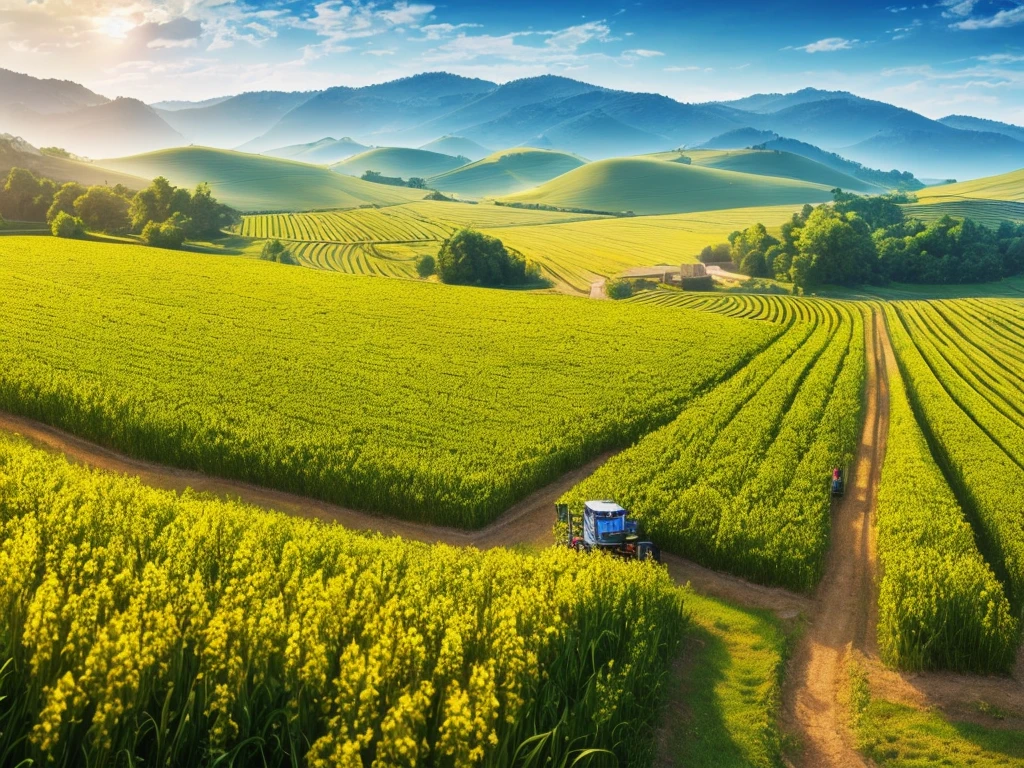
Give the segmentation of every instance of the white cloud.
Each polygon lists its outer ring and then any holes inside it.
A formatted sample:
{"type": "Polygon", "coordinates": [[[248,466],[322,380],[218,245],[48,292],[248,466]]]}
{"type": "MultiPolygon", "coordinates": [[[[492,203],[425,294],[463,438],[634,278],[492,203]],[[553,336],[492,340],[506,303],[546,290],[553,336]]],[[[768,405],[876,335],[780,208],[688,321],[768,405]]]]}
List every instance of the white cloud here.
{"type": "Polygon", "coordinates": [[[615,40],[605,22],[595,21],[554,31],[521,31],[498,36],[486,34],[473,35],[461,34],[424,54],[423,60],[435,63],[455,64],[489,58],[540,65],[556,65],[567,66],[579,63],[586,56],[578,51],[581,47],[592,42],[608,43],[615,40]],[[543,45],[523,45],[517,40],[531,37],[544,38],[543,45]]]}
{"type": "Polygon", "coordinates": [[[793,47],[789,47],[789,49],[796,50],[801,50],[811,54],[822,52],[832,52],[850,49],[860,41],[856,39],[847,39],[839,37],[829,37],[803,46],[793,47]]]}
{"type": "Polygon", "coordinates": [[[437,23],[420,26],[419,31],[423,36],[419,38],[409,38],[418,41],[435,41],[449,37],[457,31],[464,29],[481,27],[483,25],[472,23],[462,23],[458,24],[442,23],[437,23]]]}
{"type": "Polygon", "coordinates": [[[961,18],[970,16],[978,0],[946,0],[941,4],[947,9],[942,12],[943,17],[950,18],[960,17],[961,18]]]}
{"type": "Polygon", "coordinates": [[[664,53],[660,51],[647,49],[634,49],[625,51],[623,55],[627,55],[636,56],[644,58],[659,57],[664,55],[664,53]]]}
{"type": "Polygon", "coordinates": [[[993,29],[1009,27],[1024,23],[1024,5],[1019,5],[1014,8],[1001,10],[992,16],[979,18],[969,18],[950,25],[953,29],[966,30],[993,29]]]}
{"type": "Polygon", "coordinates": [[[1008,54],[1003,53],[1001,54],[997,54],[985,55],[976,57],[978,60],[994,64],[1007,64],[1011,63],[1024,62],[1024,55],[1008,54]]]}
{"type": "Polygon", "coordinates": [[[712,72],[715,70],[710,67],[686,66],[669,66],[671,67],[666,67],[661,71],[670,72],[712,72]]]}

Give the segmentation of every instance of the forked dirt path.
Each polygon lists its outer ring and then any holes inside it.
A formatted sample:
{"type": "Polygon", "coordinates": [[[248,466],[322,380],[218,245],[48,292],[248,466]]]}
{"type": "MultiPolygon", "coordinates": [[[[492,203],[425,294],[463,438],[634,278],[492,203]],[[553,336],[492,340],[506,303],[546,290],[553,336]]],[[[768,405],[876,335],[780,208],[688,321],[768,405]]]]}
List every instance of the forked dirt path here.
{"type": "Polygon", "coordinates": [[[846,708],[839,699],[846,683],[846,663],[855,646],[861,649],[872,644],[872,621],[875,556],[872,524],[888,427],[888,382],[879,346],[880,320],[875,312],[865,326],[866,374],[864,427],[853,467],[848,477],[845,495],[834,505],[831,540],[824,576],[815,594],[811,623],[801,638],[790,663],[784,687],[784,724],[797,738],[802,749],[796,764],[814,768],[867,766],[866,762],[854,749],[846,722],[846,708]]]}
{"type": "Polygon", "coordinates": [[[208,476],[200,472],[176,468],[130,457],[35,420],[0,412],[0,430],[19,434],[38,446],[61,453],[73,462],[100,469],[137,476],[147,485],[180,492],[186,489],[239,499],[248,504],[304,517],[339,523],[350,529],[377,532],[429,543],[441,542],[456,545],[472,545],[482,549],[497,546],[535,545],[545,546],[551,543],[554,520],[554,505],[557,499],[581,480],[591,474],[613,454],[607,453],[570,472],[527,496],[486,527],[472,531],[409,521],[367,513],[318,500],[244,482],[208,476]]]}

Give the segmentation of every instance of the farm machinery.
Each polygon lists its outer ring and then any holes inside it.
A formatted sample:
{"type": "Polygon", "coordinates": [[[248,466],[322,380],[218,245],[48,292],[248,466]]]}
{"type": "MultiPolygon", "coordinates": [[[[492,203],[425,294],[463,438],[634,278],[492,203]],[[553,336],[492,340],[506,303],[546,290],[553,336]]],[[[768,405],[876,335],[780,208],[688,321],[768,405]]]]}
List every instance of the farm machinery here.
{"type": "Polygon", "coordinates": [[[578,529],[574,527],[574,520],[567,504],[556,505],[559,521],[567,525],[567,546],[579,552],[603,551],[624,559],[661,561],[660,549],[650,541],[641,541],[638,523],[629,518],[626,510],[611,500],[585,501],[578,529]]]}
{"type": "Polygon", "coordinates": [[[831,495],[834,497],[843,497],[845,489],[844,482],[844,473],[843,469],[837,467],[832,470],[831,489],[831,495]]]}

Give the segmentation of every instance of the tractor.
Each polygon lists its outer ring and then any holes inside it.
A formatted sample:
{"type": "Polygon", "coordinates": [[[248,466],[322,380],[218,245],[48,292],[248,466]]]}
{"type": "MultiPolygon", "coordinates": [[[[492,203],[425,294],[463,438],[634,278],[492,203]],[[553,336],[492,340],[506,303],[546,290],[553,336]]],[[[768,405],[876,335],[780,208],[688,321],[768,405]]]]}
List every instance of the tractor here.
{"type": "Polygon", "coordinates": [[[574,521],[567,504],[556,505],[559,521],[567,525],[567,546],[579,552],[603,551],[625,559],[662,561],[659,548],[653,542],[640,540],[638,522],[627,517],[627,511],[616,503],[608,500],[585,501],[579,534],[574,528],[574,521]]]}
{"type": "Polygon", "coordinates": [[[843,469],[837,467],[833,469],[831,484],[831,495],[834,497],[842,497],[844,494],[844,474],[843,469]]]}

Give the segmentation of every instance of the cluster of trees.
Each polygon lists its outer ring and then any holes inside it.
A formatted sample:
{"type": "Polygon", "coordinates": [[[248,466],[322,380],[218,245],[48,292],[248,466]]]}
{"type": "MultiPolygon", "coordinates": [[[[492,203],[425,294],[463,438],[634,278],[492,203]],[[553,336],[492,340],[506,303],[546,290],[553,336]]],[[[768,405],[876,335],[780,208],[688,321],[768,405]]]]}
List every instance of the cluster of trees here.
{"type": "Polygon", "coordinates": [[[451,284],[489,286],[523,285],[538,282],[540,278],[539,266],[526,260],[518,251],[506,248],[500,240],[471,229],[461,229],[443,243],[435,260],[421,259],[417,266],[419,274],[424,278],[436,273],[442,282],[451,284]]]}
{"type": "Polygon", "coordinates": [[[215,200],[208,184],[199,184],[194,191],[175,187],[162,177],[157,177],[147,189],[135,192],[119,184],[112,187],[98,185],[86,187],[76,182],[60,184],[50,179],[38,177],[27,169],[12,168],[0,193],[0,215],[12,220],[48,222],[54,235],[65,237],[79,237],[87,230],[112,234],[138,233],[147,244],[163,247],[180,247],[184,240],[218,236],[221,229],[237,221],[237,212],[215,200]]]}
{"type": "Polygon", "coordinates": [[[833,205],[806,206],[781,227],[780,237],[772,236],[762,223],[731,233],[728,243],[706,248],[699,254],[702,261],[719,261],[726,251],[738,270],[753,277],[768,277],[790,282],[802,289],[825,284],[850,285],[895,282],[948,284],[991,281],[1024,272],[1024,225],[1004,223],[995,231],[968,219],[960,220],[947,216],[929,224],[905,216],[899,204],[908,201],[903,195],[864,197],[835,190],[833,205]]]}
{"type": "Polygon", "coordinates": [[[361,177],[362,180],[387,185],[408,187],[418,189],[426,189],[426,180],[420,177],[412,177],[407,180],[400,177],[395,177],[385,176],[376,171],[367,170],[361,177]]]}

